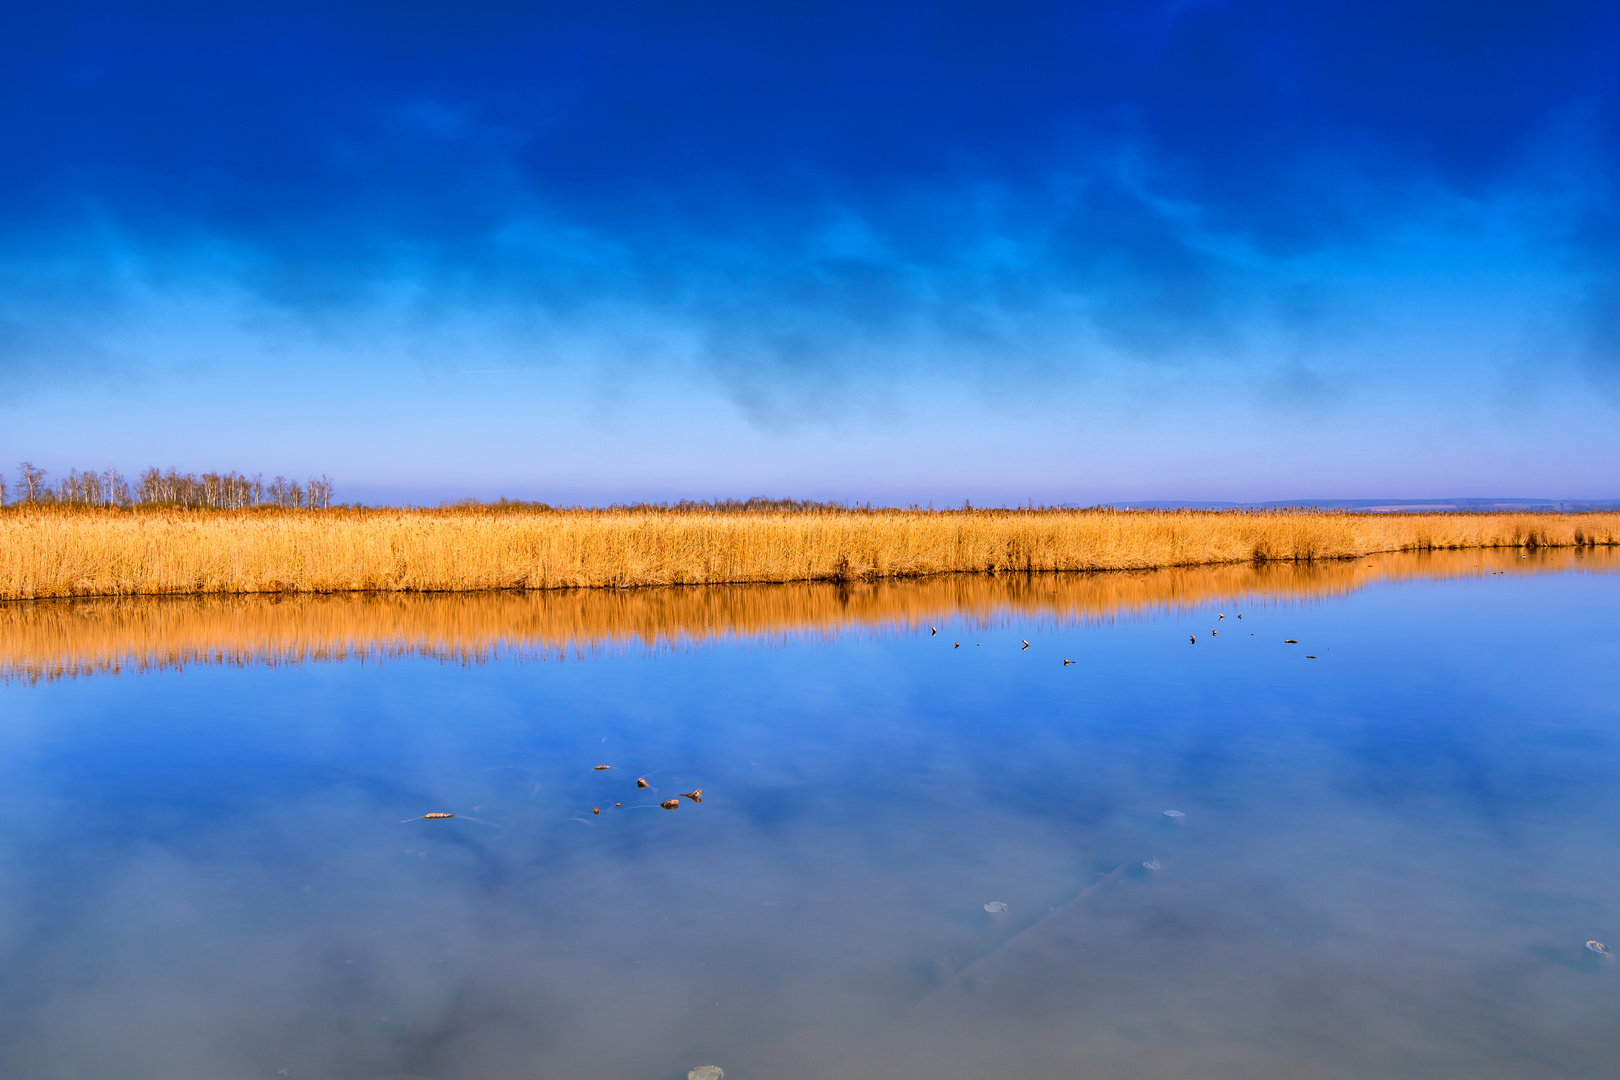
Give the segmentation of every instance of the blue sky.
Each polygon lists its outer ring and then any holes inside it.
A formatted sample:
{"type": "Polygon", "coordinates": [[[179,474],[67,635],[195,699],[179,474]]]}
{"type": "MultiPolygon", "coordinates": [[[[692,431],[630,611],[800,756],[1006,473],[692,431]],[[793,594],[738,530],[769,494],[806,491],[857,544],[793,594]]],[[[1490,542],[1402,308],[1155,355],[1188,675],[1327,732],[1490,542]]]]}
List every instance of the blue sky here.
{"type": "Polygon", "coordinates": [[[1620,3],[830,3],[93,4],[0,7],[0,455],[52,468],[163,465],[334,476],[341,498],[418,499],[494,494],[585,502],[758,494],[948,503],[1522,495],[1620,498],[1620,3]]]}

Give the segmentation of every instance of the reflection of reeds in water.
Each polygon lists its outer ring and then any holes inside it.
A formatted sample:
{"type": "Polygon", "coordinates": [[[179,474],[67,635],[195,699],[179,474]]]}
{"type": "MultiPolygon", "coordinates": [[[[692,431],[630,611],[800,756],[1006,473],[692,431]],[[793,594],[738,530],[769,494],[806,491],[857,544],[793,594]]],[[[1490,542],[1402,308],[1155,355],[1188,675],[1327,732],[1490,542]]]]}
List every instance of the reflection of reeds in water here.
{"type": "Polygon", "coordinates": [[[24,507],[0,511],[0,598],[243,593],[397,592],[862,580],[972,572],[1117,570],[1272,561],[1342,559],[1382,551],[1620,545],[1620,514],[1355,514],[1302,512],[996,511],[760,512],[589,511],[493,513],[474,510],[260,511],[122,511],[24,507]]]}
{"type": "Polygon", "coordinates": [[[1061,623],[1087,622],[1209,603],[1264,604],[1341,595],[1376,581],[1545,572],[1584,567],[1594,570],[1620,570],[1620,556],[1606,549],[1534,553],[1484,551],[1394,555],[1335,562],[1245,564],[1205,568],[1077,574],[952,575],[904,581],[433,595],[375,594],[344,596],[133,598],[0,604],[0,679],[32,681],[84,674],[208,664],[275,664],[306,661],[420,656],[472,664],[505,656],[544,658],[580,654],[611,646],[669,647],[721,637],[831,636],[851,630],[882,631],[964,619],[984,627],[1014,617],[1061,623]]]}

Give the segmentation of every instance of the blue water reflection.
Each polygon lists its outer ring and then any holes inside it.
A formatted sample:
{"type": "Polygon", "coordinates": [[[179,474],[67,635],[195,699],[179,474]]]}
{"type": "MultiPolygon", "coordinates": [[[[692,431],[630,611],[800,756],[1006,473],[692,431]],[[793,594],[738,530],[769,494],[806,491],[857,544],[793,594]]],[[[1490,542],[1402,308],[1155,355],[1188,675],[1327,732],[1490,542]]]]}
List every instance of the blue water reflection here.
{"type": "Polygon", "coordinates": [[[140,1078],[363,1080],[401,1074],[444,1080],[567,1077],[673,1079],[713,1063],[731,1080],[837,1077],[1590,1077],[1620,1070],[1612,1038],[1620,978],[1586,940],[1620,943],[1620,574],[1569,572],[1388,583],[1302,604],[1221,603],[1081,626],[1015,618],[986,627],[972,612],[928,628],[769,641],[740,636],[668,651],[617,649],[584,660],[211,667],[1,686],[0,773],[9,807],[0,843],[0,1076],[57,1080],[140,1078]],[[696,787],[703,799],[666,812],[658,802],[696,787]]]}

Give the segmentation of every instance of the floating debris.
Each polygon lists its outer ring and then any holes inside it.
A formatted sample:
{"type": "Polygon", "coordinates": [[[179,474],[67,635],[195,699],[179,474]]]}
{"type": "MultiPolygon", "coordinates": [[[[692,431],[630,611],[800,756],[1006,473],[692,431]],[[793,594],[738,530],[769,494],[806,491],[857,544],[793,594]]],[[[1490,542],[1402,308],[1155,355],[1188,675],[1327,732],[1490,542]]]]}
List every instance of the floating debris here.
{"type": "Polygon", "coordinates": [[[673,798],[662,802],[658,805],[667,810],[673,810],[679,807],[679,799],[673,798]]]}
{"type": "Polygon", "coordinates": [[[983,904],[983,909],[988,913],[994,915],[1007,913],[1009,909],[1008,903],[997,901],[994,901],[983,904]]]}
{"type": "Polygon", "coordinates": [[[1183,812],[1176,810],[1167,810],[1163,812],[1164,816],[1174,819],[1182,819],[1186,816],[1183,812]]]}
{"type": "Polygon", "coordinates": [[[1594,940],[1590,940],[1585,943],[1585,948],[1601,956],[1607,956],[1611,955],[1611,949],[1604,943],[1594,940]]]}
{"type": "Polygon", "coordinates": [[[593,767],[595,771],[601,771],[611,769],[615,767],[609,765],[597,765],[593,767]]]}
{"type": "Polygon", "coordinates": [[[644,789],[649,786],[645,778],[637,778],[636,785],[638,789],[644,789]]]}
{"type": "Polygon", "coordinates": [[[1022,647],[1021,651],[1026,650],[1030,647],[1030,643],[1026,640],[1021,639],[1023,648],[1022,647]]]}
{"type": "Polygon", "coordinates": [[[724,1080],[724,1074],[722,1069],[716,1066],[700,1066],[690,1071],[687,1075],[687,1080],[724,1080]]]}
{"type": "Polygon", "coordinates": [[[453,813],[443,812],[431,812],[422,815],[422,819],[430,820],[449,819],[455,816],[453,813]]]}
{"type": "Polygon", "coordinates": [[[1150,870],[1158,870],[1162,868],[1160,862],[1155,858],[1142,862],[1143,867],[1150,870]]]}
{"type": "Polygon", "coordinates": [[[697,788],[692,791],[685,793],[677,793],[677,796],[687,798],[697,803],[701,803],[702,788],[697,788]]]}
{"type": "Polygon", "coordinates": [[[1296,644],[1299,642],[1295,639],[1286,639],[1284,643],[1291,644],[1296,644]]]}

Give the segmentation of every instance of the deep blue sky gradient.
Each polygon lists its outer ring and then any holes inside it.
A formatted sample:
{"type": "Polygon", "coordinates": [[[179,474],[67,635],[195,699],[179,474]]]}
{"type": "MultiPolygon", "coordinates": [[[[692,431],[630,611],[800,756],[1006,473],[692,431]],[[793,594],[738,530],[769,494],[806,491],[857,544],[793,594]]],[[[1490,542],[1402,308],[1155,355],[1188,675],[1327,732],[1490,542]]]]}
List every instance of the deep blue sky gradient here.
{"type": "Polygon", "coordinates": [[[1614,497],[1620,436],[1620,5],[1613,3],[888,3],[845,4],[53,4],[0,8],[0,451],[53,467],[158,464],[333,473],[351,498],[510,493],[586,501],[770,492],[886,500],[1331,497],[1484,494],[1614,497]]]}

